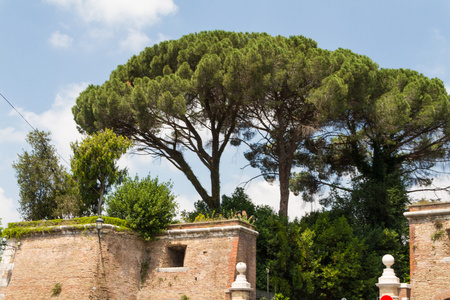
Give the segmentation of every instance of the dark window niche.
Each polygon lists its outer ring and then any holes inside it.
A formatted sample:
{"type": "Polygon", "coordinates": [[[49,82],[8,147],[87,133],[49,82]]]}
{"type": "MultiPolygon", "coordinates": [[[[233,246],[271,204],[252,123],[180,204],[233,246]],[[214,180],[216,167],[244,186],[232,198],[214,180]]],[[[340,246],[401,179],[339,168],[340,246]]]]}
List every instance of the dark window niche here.
{"type": "Polygon", "coordinates": [[[187,245],[181,245],[177,244],[179,245],[172,245],[168,246],[167,251],[168,256],[167,257],[167,266],[165,266],[171,268],[180,267],[184,267],[184,262],[186,250],[187,245]]]}

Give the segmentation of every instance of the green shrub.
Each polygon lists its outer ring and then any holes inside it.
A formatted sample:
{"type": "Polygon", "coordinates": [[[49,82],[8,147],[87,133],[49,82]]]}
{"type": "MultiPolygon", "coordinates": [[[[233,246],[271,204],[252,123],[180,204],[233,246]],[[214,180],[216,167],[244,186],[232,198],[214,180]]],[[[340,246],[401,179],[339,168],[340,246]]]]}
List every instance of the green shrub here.
{"type": "Polygon", "coordinates": [[[107,212],[109,216],[124,219],[126,220],[130,228],[137,232],[146,240],[150,240],[155,236],[163,232],[167,226],[171,223],[176,214],[177,205],[174,201],[175,197],[171,192],[172,185],[169,183],[159,183],[157,178],[152,179],[149,175],[141,180],[136,176],[134,180],[130,178],[126,178],[113,194],[108,197],[106,201],[108,207],[107,212]]]}

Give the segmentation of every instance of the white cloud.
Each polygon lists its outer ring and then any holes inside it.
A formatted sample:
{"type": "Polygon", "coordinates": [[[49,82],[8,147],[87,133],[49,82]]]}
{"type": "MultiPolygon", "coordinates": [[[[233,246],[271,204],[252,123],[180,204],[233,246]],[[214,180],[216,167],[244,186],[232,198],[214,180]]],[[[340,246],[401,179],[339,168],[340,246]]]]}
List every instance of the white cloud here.
{"type": "MultiPolygon", "coordinates": [[[[116,38],[120,41],[119,46],[121,50],[129,50],[133,52],[141,51],[146,46],[150,44],[150,38],[144,33],[144,29],[148,28],[161,20],[161,18],[175,13],[178,9],[172,0],[130,0],[126,1],[120,0],[43,0],[46,2],[71,13],[75,16],[78,24],[81,22],[85,31],[80,36],[80,44],[89,49],[103,45],[109,40],[116,38]]],[[[69,36],[61,34],[57,30],[48,41],[56,47],[69,47],[73,40],[69,36]]],[[[167,37],[159,33],[158,39],[163,40],[167,37]]]]}
{"type": "Polygon", "coordinates": [[[65,34],[61,34],[59,31],[55,31],[50,37],[49,40],[48,40],[51,45],[56,48],[69,48],[72,44],[73,40],[74,39],[69,36],[65,34]]]}
{"type": "Polygon", "coordinates": [[[144,33],[140,31],[132,29],[130,29],[128,35],[125,40],[121,41],[120,44],[120,48],[123,50],[129,50],[133,52],[137,52],[142,51],[145,47],[150,45],[150,38],[144,33]]]}
{"type": "Polygon", "coordinates": [[[51,108],[48,110],[40,114],[36,114],[32,112],[22,112],[26,119],[37,129],[51,132],[52,143],[54,144],[59,154],[67,161],[69,161],[71,152],[70,143],[78,139],[81,140],[82,136],[78,131],[72,113],[72,108],[75,104],[76,99],[81,91],[82,91],[87,87],[88,83],[82,83],[78,84],[71,84],[61,89],[56,96],[51,108]]]}
{"type": "Polygon", "coordinates": [[[1,135],[0,143],[16,143],[23,142],[23,141],[25,137],[25,133],[19,131],[12,127],[5,127],[7,128],[0,129],[0,137],[1,135]]]}
{"type": "Polygon", "coordinates": [[[1,227],[6,228],[8,223],[20,221],[21,219],[20,215],[17,210],[14,202],[12,198],[7,198],[4,194],[4,190],[0,186],[0,206],[1,208],[0,213],[1,223],[1,227]]]}
{"type": "Polygon", "coordinates": [[[80,18],[87,23],[95,23],[110,27],[121,27],[123,26],[135,28],[141,28],[146,26],[150,26],[159,21],[161,17],[175,13],[177,9],[177,7],[172,0],[130,0],[126,1],[120,0],[47,0],[46,2],[53,4],[64,9],[70,9],[74,8],[80,18]]]}

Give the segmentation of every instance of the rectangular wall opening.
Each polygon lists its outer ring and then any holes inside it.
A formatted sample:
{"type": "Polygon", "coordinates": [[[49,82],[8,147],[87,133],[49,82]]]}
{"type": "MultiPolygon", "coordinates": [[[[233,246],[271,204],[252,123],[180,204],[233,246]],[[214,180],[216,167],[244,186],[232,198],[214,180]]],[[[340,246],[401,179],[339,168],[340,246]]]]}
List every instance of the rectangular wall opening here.
{"type": "Polygon", "coordinates": [[[172,245],[168,246],[167,253],[168,253],[167,262],[167,266],[165,267],[184,267],[184,262],[186,250],[186,245],[182,245],[178,244],[176,245],[172,245]]]}

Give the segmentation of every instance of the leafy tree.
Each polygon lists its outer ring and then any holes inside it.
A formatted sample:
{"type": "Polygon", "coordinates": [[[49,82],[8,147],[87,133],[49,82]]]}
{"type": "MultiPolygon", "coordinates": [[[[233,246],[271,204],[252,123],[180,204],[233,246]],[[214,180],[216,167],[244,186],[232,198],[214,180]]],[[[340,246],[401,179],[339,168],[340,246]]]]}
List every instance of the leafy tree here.
{"type": "Polygon", "coordinates": [[[67,193],[58,196],[57,201],[57,206],[55,210],[56,215],[62,218],[67,219],[71,219],[77,217],[82,217],[87,213],[83,211],[83,202],[80,195],[79,187],[78,182],[74,180],[73,176],[65,172],[65,181],[64,186],[67,193]]]}
{"type": "Polygon", "coordinates": [[[246,211],[247,215],[251,216],[255,214],[256,208],[254,204],[248,195],[247,195],[242,187],[237,187],[231,196],[222,195],[221,209],[222,213],[228,211],[232,211],[239,212],[246,211]]]}
{"type": "Polygon", "coordinates": [[[357,234],[366,241],[369,251],[373,251],[380,257],[388,252],[396,253],[400,269],[399,276],[408,279],[408,224],[402,213],[409,202],[408,189],[415,184],[429,185],[432,181],[433,167],[437,164],[448,159],[449,133],[449,98],[442,82],[437,79],[430,79],[414,71],[401,69],[381,69],[367,57],[357,55],[345,50],[339,50],[345,59],[340,70],[329,77],[311,98],[322,116],[326,119],[328,125],[308,145],[310,170],[295,175],[291,184],[295,191],[308,191],[311,195],[319,191],[321,186],[328,185],[335,191],[321,203],[332,208],[333,213],[346,216],[357,234]],[[351,178],[351,185],[345,187],[337,180],[346,176],[351,178]]]}
{"type": "Polygon", "coordinates": [[[97,209],[97,215],[101,215],[103,195],[108,192],[111,187],[115,182],[126,174],[126,170],[120,170],[116,164],[117,161],[131,146],[133,142],[122,136],[117,136],[111,129],[106,129],[102,132],[96,133],[86,138],[80,143],[76,142],[71,144],[73,155],[71,162],[72,171],[79,185],[80,193],[83,200],[83,207],[82,209],[84,214],[94,214],[97,209]]]}
{"type": "Polygon", "coordinates": [[[272,208],[268,206],[257,206],[255,215],[256,219],[255,224],[256,228],[259,233],[257,240],[257,245],[256,249],[257,255],[257,280],[256,284],[258,289],[265,290],[267,287],[266,268],[270,268],[270,286],[277,287],[277,291],[289,296],[292,293],[291,284],[293,265],[298,262],[291,261],[293,254],[293,245],[291,237],[292,229],[287,218],[278,216],[272,208]]]}
{"type": "Polygon", "coordinates": [[[341,69],[326,80],[325,84],[318,89],[312,98],[322,115],[326,116],[330,124],[310,146],[312,174],[321,175],[315,177],[304,173],[298,175],[293,183],[294,189],[303,190],[308,186],[314,190],[319,185],[324,183],[329,184],[333,175],[352,175],[357,188],[365,183],[364,191],[371,185],[372,197],[364,199],[368,206],[373,208],[372,215],[374,220],[380,220],[379,216],[384,216],[387,223],[397,216],[386,211],[391,208],[402,209],[408,201],[407,197],[392,197],[389,191],[406,189],[416,183],[427,185],[431,183],[433,173],[432,168],[439,162],[448,160],[448,149],[450,134],[450,121],[449,98],[443,83],[437,79],[430,79],[414,71],[401,69],[380,69],[369,58],[352,54],[342,65],[341,69]],[[388,199],[395,199],[401,203],[391,203],[388,199]]]}
{"type": "Polygon", "coordinates": [[[344,297],[351,299],[371,299],[376,297],[376,281],[381,269],[380,264],[381,260],[377,260],[377,256],[369,250],[366,240],[359,237],[353,230],[345,217],[336,218],[328,212],[314,213],[299,220],[289,221],[283,217],[278,216],[268,207],[258,207],[255,214],[256,218],[255,224],[259,233],[257,241],[257,287],[264,290],[266,286],[266,267],[270,268],[270,279],[272,287],[276,286],[278,291],[292,299],[340,299],[344,297]]]}
{"type": "MultiPolygon", "coordinates": [[[[330,211],[334,218],[345,216],[357,236],[366,243],[368,253],[375,253],[381,262],[381,257],[387,253],[394,255],[396,259],[395,267],[397,276],[404,282],[409,282],[409,230],[408,221],[400,214],[405,210],[391,207],[385,210],[388,215],[379,215],[378,223],[373,217],[377,211],[383,211],[370,206],[370,203],[376,203],[375,199],[377,190],[376,185],[372,182],[364,182],[359,186],[354,185],[354,189],[352,193],[346,193],[345,195],[333,194],[332,207],[330,211]],[[397,219],[393,219],[393,214],[398,214],[397,219]],[[390,223],[385,221],[390,219],[390,223]]],[[[403,200],[395,199],[407,197],[404,190],[392,188],[389,192],[390,197],[389,202],[394,204],[397,203],[404,203],[403,200]]],[[[382,273],[382,265],[378,266],[378,274],[382,273]]]]}
{"type": "Polygon", "coordinates": [[[244,153],[251,166],[259,168],[267,181],[272,182],[278,177],[280,185],[280,213],[287,217],[289,194],[289,183],[292,167],[296,159],[295,155],[304,140],[311,135],[321,127],[321,123],[315,107],[309,100],[315,89],[321,86],[323,80],[339,67],[340,60],[333,60],[330,52],[317,48],[317,44],[313,41],[304,37],[294,36],[289,38],[269,38],[258,40],[250,51],[251,65],[250,64],[251,73],[257,80],[251,81],[257,85],[248,90],[252,93],[252,99],[242,120],[253,134],[247,133],[246,137],[253,139],[248,143],[250,150],[244,153]],[[255,130],[259,135],[254,137],[255,130]]]}
{"type": "Polygon", "coordinates": [[[409,190],[414,184],[425,185],[431,184],[435,166],[448,160],[450,124],[449,98],[443,83],[438,79],[430,79],[412,70],[396,69],[381,69],[367,57],[352,54],[346,50],[339,50],[346,58],[340,70],[328,78],[311,99],[328,123],[314,140],[309,141],[309,170],[295,175],[291,183],[294,190],[308,192],[312,195],[320,190],[321,186],[327,185],[336,190],[321,203],[347,216],[355,216],[352,225],[359,236],[370,237],[367,241],[370,250],[381,256],[387,252],[397,253],[400,269],[399,276],[408,279],[408,224],[402,213],[410,200],[408,193],[413,191],[409,190]],[[351,186],[343,186],[339,179],[346,176],[351,179],[351,186]]]}
{"type": "Polygon", "coordinates": [[[31,152],[26,151],[22,154],[18,156],[18,161],[12,165],[16,172],[17,181],[19,185],[20,189],[19,211],[25,220],[53,219],[62,216],[57,213],[56,209],[60,201],[60,197],[77,197],[65,186],[70,177],[58,162],[55,148],[51,144],[50,134],[39,130],[34,130],[29,133],[26,139],[32,148],[31,152]]]}
{"type": "Polygon", "coordinates": [[[368,247],[364,240],[357,236],[344,216],[335,218],[328,212],[316,213],[301,220],[300,225],[305,232],[311,230],[314,234],[312,239],[310,259],[316,262],[314,268],[307,268],[302,271],[313,271],[311,281],[314,288],[301,299],[339,299],[343,298],[354,299],[369,299],[376,298],[377,294],[377,290],[375,283],[381,272],[379,273],[381,262],[375,254],[368,250],[368,247]]]}
{"type": "Polygon", "coordinates": [[[106,128],[111,128],[117,133],[133,139],[141,151],[166,159],[185,174],[201,197],[211,209],[217,209],[220,204],[220,162],[222,155],[232,136],[238,129],[236,120],[245,101],[244,94],[248,79],[244,65],[245,58],[241,50],[251,41],[266,35],[214,31],[187,35],[178,40],[166,41],[145,49],[139,56],[134,56],[124,65],[119,66],[102,86],[89,86],[79,97],[73,111],[77,123],[82,131],[90,133],[106,128]],[[185,149],[189,151],[205,166],[210,178],[210,192],[197,177],[203,170],[195,173],[184,154],[185,149]]]}
{"type": "Polygon", "coordinates": [[[136,176],[134,180],[130,178],[126,178],[116,191],[107,198],[106,202],[108,207],[107,212],[109,216],[127,220],[130,227],[138,232],[144,239],[148,240],[160,233],[171,223],[176,214],[177,205],[175,201],[175,197],[171,192],[172,185],[169,183],[159,183],[157,178],[151,179],[149,175],[141,180],[136,176]]]}

